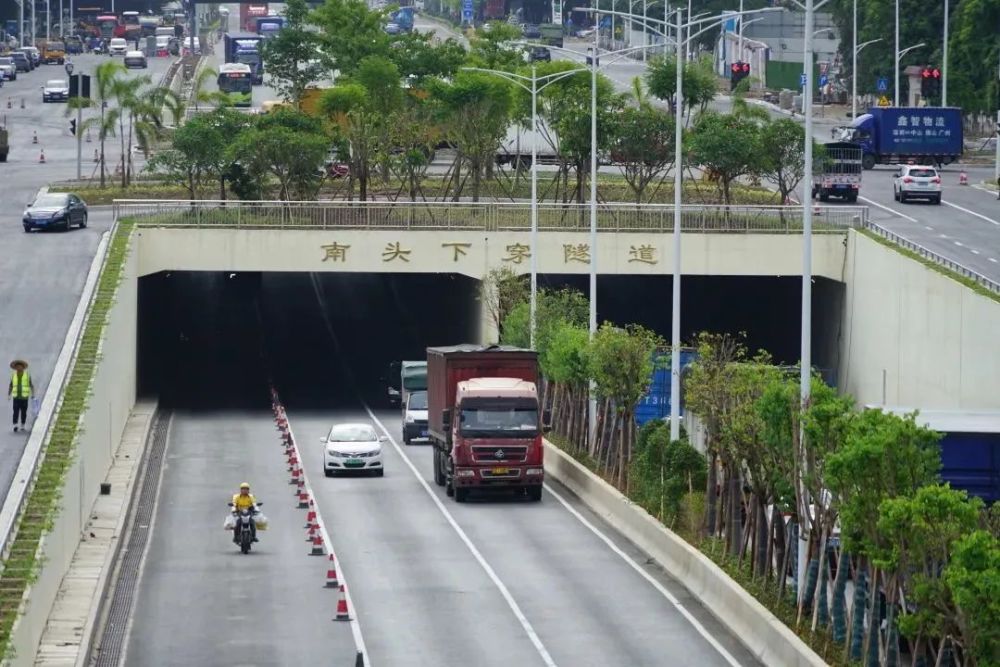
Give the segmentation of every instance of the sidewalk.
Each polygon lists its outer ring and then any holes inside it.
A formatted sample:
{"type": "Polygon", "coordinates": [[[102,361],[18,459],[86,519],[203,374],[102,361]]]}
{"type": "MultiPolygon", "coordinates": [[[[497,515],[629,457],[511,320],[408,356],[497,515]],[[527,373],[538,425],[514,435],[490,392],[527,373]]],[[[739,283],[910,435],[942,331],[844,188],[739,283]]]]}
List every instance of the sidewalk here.
{"type": "Polygon", "coordinates": [[[104,481],[111,484],[111,494],[98,496],[90,514],[90,518],[67,573],[63,579],[40,642],[34,665],[47,667],[74,667],[86,658],[90,649],[101,601],[105,595],[109,578],[114,568],[125,520],[129,513],[129,504],[156,409],[156,402],[144,401],[136,404],[127,422],[111,468],[104,481]]]}

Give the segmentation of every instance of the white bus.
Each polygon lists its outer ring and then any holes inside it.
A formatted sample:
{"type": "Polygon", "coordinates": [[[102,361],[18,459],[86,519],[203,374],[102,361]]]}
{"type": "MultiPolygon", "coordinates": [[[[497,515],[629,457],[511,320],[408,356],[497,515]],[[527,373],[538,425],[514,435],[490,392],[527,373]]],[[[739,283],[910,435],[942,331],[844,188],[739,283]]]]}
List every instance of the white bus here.
{"type": "Polygon", "coordinates": [[[243,107],[251,107],[252,99],[252,83],[250,66],[242,63],[225,63],[220,66],[217,82],[220,92],[231,94],[234,106],[243,107]]]}

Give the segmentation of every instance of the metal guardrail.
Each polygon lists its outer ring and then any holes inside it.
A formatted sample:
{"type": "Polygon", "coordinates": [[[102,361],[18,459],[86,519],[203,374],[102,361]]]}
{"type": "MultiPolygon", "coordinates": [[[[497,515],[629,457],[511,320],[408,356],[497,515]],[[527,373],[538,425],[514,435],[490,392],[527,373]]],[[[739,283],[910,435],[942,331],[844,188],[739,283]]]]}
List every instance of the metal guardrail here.
{"type": "MultiPolygon", "coordinates": [[[[531,226],[531,209],[527,201],[514,203],[346,201],[282,202],[150,200],[116,200],[114,204],[115,219],[132,218],[142,226],[167,226],[306,229],[439,230],[528,231],[531,226]]],[[[684,205],[682,209],[682,231],[709,233],[801,233],[801,209],[796,206],[752,206],[684,205]]],[[[673,228],[674,209],[672,205],[612,203],[598,205],[598,230],[606,232],[670,232],[673,228]]],[[[590,231],[590,207],[586,204],[541,203],[538,208],[539,231],[590,231]]],[[[868,219],[868,207],[846,206],[815,207],[814,230],[818,233],[842,233],[848,228],[864,226],[868,219]]]]}
{"type": "Polygon", "coordinates": [[[984,288],[1000,296],[1000,283],[989,278],[976,271],[943,256],[882,227],[867,220],[862,227],[901,247],[964,277],[972,280],[984,288]]]}

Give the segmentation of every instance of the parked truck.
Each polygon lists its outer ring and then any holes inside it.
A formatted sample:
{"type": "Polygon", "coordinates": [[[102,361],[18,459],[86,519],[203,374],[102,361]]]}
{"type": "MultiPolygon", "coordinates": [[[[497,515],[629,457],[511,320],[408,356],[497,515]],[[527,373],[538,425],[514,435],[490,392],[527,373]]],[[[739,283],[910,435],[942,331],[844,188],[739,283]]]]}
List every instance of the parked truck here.
{"type": "Polygon", "coordinates": [[[831,142],[825,144],[815,164],[815,168],[812,178],[812,197],[824,202],[828,201],[831,197],[836,197],[852,203],[857,201],[861,185],[863,166],[863,148],[857,144],[848,142],[831,142]]]}
{"type": "Polygon", "coordinates": [[[540,37],[540,43],[548,46],[552,46],[562,48],[564,34],[562,25],[551,23],[543,23],[539,25],[540,37]]]}
{"type": "Polygon", "coordinates": [[[854,119],[851,125],[841,128],[840,139],[859,145],[863,151],[863,169],[871,169],[877,164],[904,164],[910,161],[921,164],[932,164],[938,166],[952,163],[961,157],[963,149],[963,130],[961,109],[952,107],[920,107],[908,108],[887,107],[872,109],[854,119]]]}
{"type": "Polygon", "coordinates": [[[508,346],[458,345],[460,346],[427,348],[428,434],[432,444],[434,481],[458,502],[465,502],[470,491],[477,489],[516,489],[535,501],[541,500],[543,477],[543,424],[537,386],[539,372],[537,352],[508,346]]]}
{"type": "Polygon", "coordinates": [[[264,68],[260,50],[260,44],[264,39],[258,35],[249,33],[227,33],[224,38],[225,63],[242,63],[250,66],[252,83],[257,86],[263,83],[264,68]]]}

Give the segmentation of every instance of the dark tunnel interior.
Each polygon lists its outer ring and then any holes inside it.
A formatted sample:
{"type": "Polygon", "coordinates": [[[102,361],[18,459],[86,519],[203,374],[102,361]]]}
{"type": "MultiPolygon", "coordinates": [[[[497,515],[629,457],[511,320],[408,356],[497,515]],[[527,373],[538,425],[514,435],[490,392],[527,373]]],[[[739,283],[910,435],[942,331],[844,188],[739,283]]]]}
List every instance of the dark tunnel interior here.
{"type": "MultiPolygon", "coordinates": [[[[356,403],[359,397],[377,404],[385,398],[385,380],[390,361],[423,357],[426,346],[476,342],[481,320],[477,280],[454,274],[405,274],[164,272],[139,279],[138,368],[140,394],[158,395],[165,405],[189,409],[259,408],[267,402],[267,379],[272,378],[289,407],[322,408],[356,403]]],[[[682,337],[686,342],[699,330],[746,332],[749,348],[768,350],[779,363],[795,364],[799,356],[800,278],[689,277],[682,282],[682,337]]],[[[604,276],[598,282],[599,321],[645,324],[670,340],[671,281],[669,277],[604,276]]],[[[844,285],[820,278],[814,285],[813,362],[820,370],[835,369],[844,285]]],[[[539,278],[540,287],[570,286],[586,291],[588,277],[547,275],[539,278]]]]}

